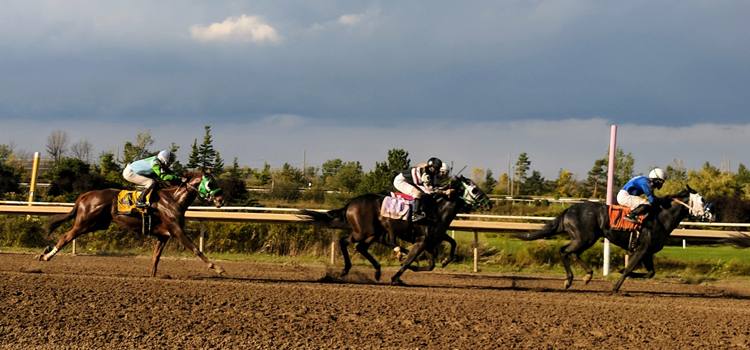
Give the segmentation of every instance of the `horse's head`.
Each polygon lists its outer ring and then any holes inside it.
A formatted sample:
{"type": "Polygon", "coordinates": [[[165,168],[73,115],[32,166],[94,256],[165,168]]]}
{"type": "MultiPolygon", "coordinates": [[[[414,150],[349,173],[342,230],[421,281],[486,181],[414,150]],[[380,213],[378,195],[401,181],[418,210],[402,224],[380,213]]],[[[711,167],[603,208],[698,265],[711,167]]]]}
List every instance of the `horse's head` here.
{"type": "Polygon", "coordinates": [[[702,196],[688,185],[687,184],[685,189],[676,195],[671,197],[672,200],[687,208],[690,216],[695,219],[702,220],[706,220],[710,221],[712,218],[712,213],[707,209],[707,205],[704,201],[702,196]],[[687,204],[685,201],[686,198],[687,204]]]}
{"type": "Polygon", "coordinates": [[[185,184],[193,188],[197,191],[199,197],[202,199],[213,203],[217,208],[222,206],[224,201],[223,192],[217,181],[213,175],[207,172],[197,172],[189,174],[185,184]]]}
{"type": "Polygon", "coordinates": [[[451,184],[451,189],[458,191],[458,195],[463,202],[470,208],[482,208],[487,209],[491,208],[492,204],[488,196],[470,179],[460,175],[455,177],[451,184]]]}

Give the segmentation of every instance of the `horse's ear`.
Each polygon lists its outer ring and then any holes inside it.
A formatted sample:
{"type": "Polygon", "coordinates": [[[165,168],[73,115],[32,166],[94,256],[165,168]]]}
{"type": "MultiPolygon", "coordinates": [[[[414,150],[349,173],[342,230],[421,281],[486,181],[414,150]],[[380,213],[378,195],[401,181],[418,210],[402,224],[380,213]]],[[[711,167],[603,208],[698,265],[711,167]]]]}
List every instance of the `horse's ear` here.
{"type": "Polygon", "coordinates": [[[689,184],[686,184],[686,190],[690,193],[694,194],[698,192],[697,191],[690,187],[689,184]]]}

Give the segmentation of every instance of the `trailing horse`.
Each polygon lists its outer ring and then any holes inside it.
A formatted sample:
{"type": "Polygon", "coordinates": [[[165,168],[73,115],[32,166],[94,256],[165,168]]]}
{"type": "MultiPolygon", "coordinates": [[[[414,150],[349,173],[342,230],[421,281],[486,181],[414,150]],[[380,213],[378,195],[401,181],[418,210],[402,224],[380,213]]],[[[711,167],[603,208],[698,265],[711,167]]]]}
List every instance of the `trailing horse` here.
{"type": "Polygon", "coordinates": [[[48,235],[65,222],[74,219],[72,228],[63,235],[54,246],[47,247],[38,258],[41,261],[48,261],[71,241],[86,233],[107,229],[112,222],[125,229],[137,232],[146,226],[151,226],[151,230],[144,230],[157,238],[152,258],[151,277],[156,276],[157,266],[164,247],[171,237],[176,237],[186,249],[190,250],[219,275],[225,272],[221,267],[210,262],[206,256],[197,248],[184,231],[185,213],[197,197],[212,201],[217,208],[223,204],[223,197],[219,190],[212,191],[208,188],[218,188],[213,177],[209,174],[195,172],[186,174],[183,182],[176,186],[161,189],[153,196],[154,200],[145,215],[125,213],[118,212],[117,203],[120,189],[107,189],[90,191],[82,194],[77,198],[73,208],[69,213],[55,216],[48,223],[48,235]],[[150,223],[143,221],[148,218],[150,223]]]}
{"type": "MultiPolygon", "coordinates": [[[[564,232],[570,236],[571,241],[559,249],[566,272],[566,280],[564,285],[566,289],[572,285],[573,275],[570,265],[570,256],[587,272],[583,282],[588,284],[594,273],[587,263],[579,258],[582,253],[603,237],[623,249],[631,250],[630,231],[617,231],[610,228],[607,204],[592,202],[585,202],[571,206],[541,230],[532,233],[517,235],[517,237],[526,240],[533,240],[550,237],[564,232]]],[[[648,273],[643,277],[650,278],[655,274],[653,255],[663,248],[669,236],[682,220],[689,216],[702,217],[706,214],[702,196],[688,186],[676,195],[658,198],[650,212],[643,221],[639,231],[640,235],[632,250],[629,262],[622,271],[622,275],[614,285],[613,292],[617,292],[626,278],[642,262],[648,273]]]]}
{"type": "Polygon", "coordinates": [[[351,199],[344,207],[323,213],[309,210],[300,210],[300,216],[329,227],[347,230],[349,234],[339,238],[339,244],[344,261],[344,267],[340,276],[345,276],[352,266],[347,248],[349,244],[356,244],[356,248],[375,268],[375,279],[379,281],[381,274],[381,265],[368,251],[370,244],[377,242],[393,248],[391,237],[397,237],[414,245],[407,255],[399,270],[391,279],[392,284],[403,284],[400,278],[407,268],[413,271],[424,271],[434,269],[435,261],[441,242],[446,241],[451,245],[450,255],[442,263],[443,267],[455,258],[456,242],[447,233],[448,227],[459,212],[468,211],[478,206],[490,206],[489,198],[469,179],[460,176],[452,178],[445,194],[437,194],[428,209],[432,214],[423,223],[415,224],[408,221],[389,218],[381,215],[381,207],[386,196],[375,194],[366,194],[351,199]],[[429,265],[424,267],[412,267],[411,265],[420,254],[426,251],[430,256],[429,265]]]}

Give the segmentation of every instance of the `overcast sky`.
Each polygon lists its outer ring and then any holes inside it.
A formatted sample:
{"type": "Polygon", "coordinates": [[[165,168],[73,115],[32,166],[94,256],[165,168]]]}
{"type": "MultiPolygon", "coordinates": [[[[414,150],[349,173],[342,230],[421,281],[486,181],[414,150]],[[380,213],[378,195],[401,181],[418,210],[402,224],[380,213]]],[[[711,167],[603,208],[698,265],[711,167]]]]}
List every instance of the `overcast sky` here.
{"type": "Polygon", "coordinates": [[[706,161],[750,164],[750,46],[748,42],[750,1],[352,1],[5,1],[0,16],[0,141],[25,150],[43,150],[46,136],[54,129],[66,130],[74,140],[86,138],[100,151],[116,149],[140,131],[150,130],[160,147],[175,141],[186,149],[195,137],[202,137],[202,124],[214,125],[216,145],[228,161],[237,156],[242,164],[259,167],[263,161],[301,165],[305,152],[310,165],[334,158],[360,160],[367,169],[391,147],[405,147],[417,161],[433,154],[462,165],[505,171],[509,157],[528,151],[534,168],[553,178],[561,167],[574,171],[580,178],[607,149],[608,124],[621,124],[620,145],[635,156],[637,172],[681,158],[691,168],[706,161]]]}

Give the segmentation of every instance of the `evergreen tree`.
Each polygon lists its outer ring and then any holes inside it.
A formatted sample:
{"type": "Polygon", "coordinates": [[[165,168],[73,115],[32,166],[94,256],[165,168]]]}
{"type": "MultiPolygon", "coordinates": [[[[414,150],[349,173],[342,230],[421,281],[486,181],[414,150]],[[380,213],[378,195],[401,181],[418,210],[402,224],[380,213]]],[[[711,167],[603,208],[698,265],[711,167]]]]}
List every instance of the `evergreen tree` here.
{"type": "Polygon", "coordinates": [[[205,132],[203,142],[198,149],[198,168],[204,171],[208,170],[213,169],[216,164],[216,158],[217,154],[215,149],[214,149],[212,136],[211,133],[211,126],[208,125],[204,126],[205,132]]]}
{"type": "Polygon", "coordinates": [[[492,193],[497,185],[499,183],[493,178],[493,174],[490,169],[486,169],[485,174],[485,178],[481,186],[480,186],[485,193],[492,193]]]}
{"type": "MultiPolygon", "coordinates": [[[[519,156],[515,164],[515,187],[520,189],[526,180],[527,173],[530,168],[531,161],[530,161],[526,152],[522,152],[519,156]]],[[[514,191],[518,193],[516,194],[521,194],[520,191],[514,191]]]]}
{"type": "Polygon", "coordinates": [[[266,162],[264,162],[264,164],[263,169],[259,172],[258,177],[258,178],[260,185],[266,185],[270,183],[272,179],[272,176],[270,164],[266,162]]]}
{"type": "Polygon", "coordinates": [[[533,170],[531,176],[527,177],[523,183],[523,193],[530,195],[540,195],[544,194],[548,192],[548,187],[544,177],[542,177],[540,172],[536,170],[533,170]]]}
{"type": "Polygon", "coordinates": [[[601,198],[606,191],[607,171],[607,164],[608,162],[606,158],[602,158],[596,160],[592,168],[588,173],[588,176],[586,182],[586,187],[587,195],[592,198],[601,198]]]}
{"type": "Polygon", "coordinates": [[[571,197],[577,195],[578,189],[578,185],[572,173],[565,169],[560,169],[558,178],[556,182],[555,195],[562,197],[571,197]]]}
{"type": "Polygon", "coordinates": [[[236,156],[233,161],[232,165],[222,178],[220,181],[220,186],[223,190],[225,199],[229,204],[246,204],[248,200],[249,196],[244,179],[243,179],[241,170],[239,166],[236,156]]]}
{"type": "Polygon", "coordinates": [[[213,168],[213,173],[217,175],[223,174],[224,170],[224,163],[218,151],[215,151],[215,156],[213,168]]]}
{"type": "Polygon", "coordinates": [[[191,153],[190,153],[186,167],[190,169],[197,169],[199,166],[199,151],[197,143],[197,138],[195,138],[193,143],[191,147],[191,153]]]}

